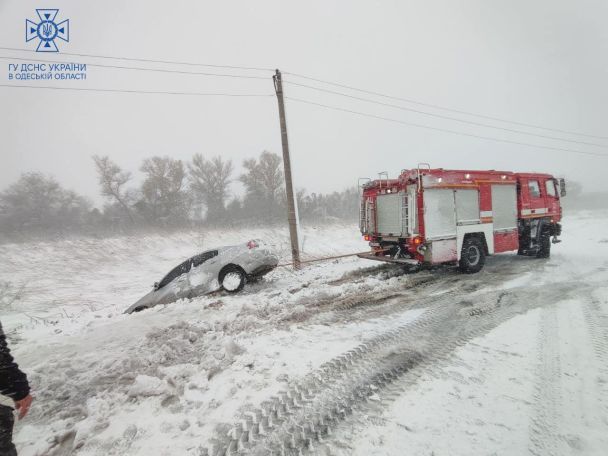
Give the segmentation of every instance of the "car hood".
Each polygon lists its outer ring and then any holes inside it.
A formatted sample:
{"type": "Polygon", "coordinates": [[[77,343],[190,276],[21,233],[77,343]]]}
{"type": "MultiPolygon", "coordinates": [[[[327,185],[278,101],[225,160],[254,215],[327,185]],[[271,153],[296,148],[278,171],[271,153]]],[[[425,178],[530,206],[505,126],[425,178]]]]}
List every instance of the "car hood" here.
{"type": "Polygon", "coordinates": [[[168,303],[173,301],[176,299],[175,294],[168,286],[164,288],[159,290],[152,290],[141,298],[136,302],[126,309],[124,313],[132,313],[136,311],[140,308],[148,308],[160,304],[168,303]]]}

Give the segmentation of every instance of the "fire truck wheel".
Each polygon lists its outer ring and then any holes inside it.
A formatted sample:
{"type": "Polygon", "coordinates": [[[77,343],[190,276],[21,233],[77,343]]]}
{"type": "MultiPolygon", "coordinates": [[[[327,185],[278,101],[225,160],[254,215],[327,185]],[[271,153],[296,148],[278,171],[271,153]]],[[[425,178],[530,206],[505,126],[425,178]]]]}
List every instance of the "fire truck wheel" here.
{"type": "Polygon", "coordinates": [[[539,249],[536,255],[537,258],[549,258],[550,256],[551,243],[550,238],[551,237],[548,230],[544,230],[540,238],[540,244],[539,249]]]}
{"type": "Polygon", "coordinates": [[[485,262],[485,253],[482,241],[476,237],[467,237],[463,243],[459,265],[460,270],[465,273],[474,273],[478,272],[482,269],[485,262]]]}
{"type": "Polygon", "coordinates": [[[519,243],[519,247],[517,253],[517,255],[524,256],[529,256],[528,251],[530,245],[530,241],[529,237],[525,236],[520,238],[519,243]]]}

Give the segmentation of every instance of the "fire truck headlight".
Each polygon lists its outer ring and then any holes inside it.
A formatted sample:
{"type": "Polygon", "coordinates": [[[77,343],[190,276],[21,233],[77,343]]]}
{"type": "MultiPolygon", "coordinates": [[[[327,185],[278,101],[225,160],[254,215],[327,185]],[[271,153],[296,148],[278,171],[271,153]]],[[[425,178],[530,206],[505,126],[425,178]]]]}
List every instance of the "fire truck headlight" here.
{"type": "Polygon", "coordinates": [[[388,193],[390,194],[391,193],[391,189],[388,189],[387,192],[388,193]]]}

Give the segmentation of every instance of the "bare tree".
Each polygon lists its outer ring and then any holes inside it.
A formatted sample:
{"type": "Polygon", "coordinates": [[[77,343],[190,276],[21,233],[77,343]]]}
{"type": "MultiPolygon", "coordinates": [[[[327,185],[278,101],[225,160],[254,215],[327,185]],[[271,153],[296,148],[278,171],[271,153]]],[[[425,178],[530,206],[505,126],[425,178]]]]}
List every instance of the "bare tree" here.
{"type": "Polygon", "coordinates": [[[149,220],[166,224],[180,223],[188,219],[189,199],[185,189],[185,169],[182,161],[164,157],[156,156],[145,160],[140,169],[147,176],[142,185],[143,200],[139,204],[140,209],[149,220]]]}
{"type": "Polygon", "coordinates": [[[110,160],[108,156],[101,157],[96,155],[92,157],[98,173],[98,181],[101,187],[101,194],[108,199],[117,203],[125,212],[133,224],[134,219],[131,207],[132,199],[129,192],[126,188],[126,184],[131,180],[131,173],[124,171],[115,163],[110,160]]]}
{"type": "Polygon", "coordinates": [[[204,159],[201,154],[195,154],[192,159],[192,163],[188,165],[190,177],[190,186],[194,195],[206,205],[207,209],[207,220],[216,221],[221,220],[225,217],[226,205],[226,201],[229,195],[229,186],[232,181],[231,177],[233,170],[232,161],[223,161],[221,157],[217,156],[209,160],[204,159]]]}
{"type": "Polygon", "coordinates": [[[284,195],[282,161],[279,155],[265,151],[260,154],[259,160],[253,159],[244,160],[243,165],[245,172],[240,177],[241,182],[246,186],[245,206],[253,209],[254,215],[276,217],[280,209],[280,202],[284,199],[284,195]]]}
{"type": "Polygon", "coordinates": [[[38,173],[26,173],[21,176],[19,180],[0,194],[0,225],[8,232],[27,232],[61,230],[72,230],[81,226],[85,223],[91,204],[87,199],[61,187],[52,177],[48,177],[38,173]]]}

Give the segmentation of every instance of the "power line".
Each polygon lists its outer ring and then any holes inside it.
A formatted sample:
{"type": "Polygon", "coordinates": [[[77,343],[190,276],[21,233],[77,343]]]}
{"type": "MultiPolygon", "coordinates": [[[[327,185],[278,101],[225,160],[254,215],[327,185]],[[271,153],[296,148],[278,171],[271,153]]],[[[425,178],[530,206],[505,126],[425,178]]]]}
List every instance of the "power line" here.
{"type": "Polygon", "coordinates": [[[508,132],[532,136],[538,137],[546,139],[556,140],[604,148],[608,148],[608,145],[601,144],[583,141],[574,140],[528,132],[514,129],[496,126],[478,122],[461,119],[440,114],[430,113],[428,112],[393,104],[378,101],[367,98],[359,97],[340,92],[322,88],[288,81],[285,81],[285,83],[292,85],[337,95],[352,99],[380,105],[420,114],[437,118],[449,120],[477,126],[496,129],[508,132]]]}
{"type": "MultiPolygon", "coordinates": [[[[608,136],[594,135],[522,122],[451,108],[407,98],[393,96],[348,85],[337,83],[292,72],[283,72],[286,74],[305,79],[318,82],[385,98],[397,100],[441,110],[512,124],[522,126],[567,134],[607,140],[608,136]]],[[[219,68],[259,71],[275,71],[271,68],[228,65],[208,64],[204,63],[168,60],[135,58],[131,57],[62,52],[61,55],[83,57],[151,63],[219,68]]],[[[103,65],[87,63],[91,66],[149,71],[170,72],[185,74],[195,74],[208,76],[229,77],[238,77],[254,79],[267,79],[263,77],[207,73],[186,72],[156,69],[148,69],[133,67],[103,65]]],[[[0,50],[34,53],[35,50],[19,48],[0,47],[0,50]]],[[[574,142],[569,140],[559,138],[559,140],[574,142]]],[[[599,146],[597,144],[589,143],[589,145],[599,146]]],[[[28,60],[26,59],[13,58],[17,60],[28,60]]],[[[67,63],[65,62],[51,62],[55,63],[67,63]]]]}
{"type": "MultiPolygon", "coordinates": [[[[61,55],[80,57],[86,57],[104,59],[132,61],[147,63],[151,63],[168,64],[190,66],[197,66],[215,68],[238,69],[242,70],[265,71],[274,71],[274,69],[257,67],[235,66],[226,65],[208,64],[194,62],[190,62],[166,60],[145,59],[139,58],[115,56],[101,55],[90,54],[72,53],[61,52],[61,55]]],[[[36,50],[18,48],[0,47],[0,50],[34,53],[36,50]]]]}
{"type": "MultiPolygon", "coordinates": [[[[479,135],[414,123],[347,109],[304,100],[292,97],[284,97],[287,99],[298,102],[333,110],[400,124],[458,135],[493,141],[559,151],[601,157],[608,157],[607,154],[596,153],[534,144],[479,135]]],[[[0,87],[28,89],[52,90],[77,91],[111,93],[145,94],[160,95],[207,96],[236,97],[274,97],[274,94],[253,94],[219,93],[183,92],[161,91],[146,91],[140,90],[118,89],[87,88],[79,87],[62,87],[18,85],[0,84],[0,87]]]]}
{"type": "MultiPolygon", "coordinates": [[[[344,84],[337,83],[292,72],[283,72],[286,74],[301,78],[368,94],[442,110],[511,124],[550,131],[599,139],[608,139],[608,136],[594,135],[549,127],[495,117],[423,102],[417,100],[389,95],[378,92],[367,90],[344,84]]],[[[271,68],[228,65],[208,64],[204,63],[168,60],[151,59],[91,54],[62,52],[61,55],[105,59],[164,64],[245,70],[260,71],[275,71],[271,68]]],[[[266,77],[243,75],[222,74],[156,69],[87,63],[87,65],[105,68],[125,69],[199,75],[209,76],[257,79],[266,79],[266,77]]],[[[19,48],[0,47],[0,50],[34,53],[35,50],[19,48]]],[[[561,138],[555,138],[538,135],[536,136],[571,142],[577,142],[561,138]]],[[[579,142],[584,144],[602,147],[607,147],[599,144],[579,142]]],[[[32,60],[11,57],[16,60],[32,60]]],[[[517,133],[533,135],[532,133],[518,132],[517,133]]],[[[487,126],[492,129],[501,127],[487,126]]],[[[433,114],[420,112],[422,114],[431,115],[433,114]]],[[[50,62],[54,63],[68,63],[66,62],[50,62]]],[[[482,127],[487,125],[478,124],[482,127]]],[[[0,57],[6,59],[10,57],[0,57]]],[[[314,89],[321,90],[319,87],[314,89]]],[[[507,128],[502,130],[509,131],[507,128]]],[[[466,122],[459,119],[460,122],[466,122]]]]}
{"type": "MultiPolygon", "coordinates": [[[[223,73],[214,73],[190,71],[165,69],[136,67],[128,66],[110,65],[90,63],[87,62],[86,65],[94,67],[116,69],[159,72],[166,73],[184,74],[217,77],[224,77],[242,79],[255,79],[268,81],[270,77],[247,75],[239,75],[223,73]]],[[[41,59],[30,59],[5,56],[0,56],[0,59],[5,60],[12,60],[32,62],[53,63],[62,63],[67,64],[72,62],[41,59]]]]}
{"type": "Polygon", "coordinates": [[[376,119],[405,125],[463,136],[512,144],[565,152],[588,155],[608,158],[608,154],[604,154],[591,152],[540,145],[516,141],[467,133],[463,132],[424,125],[376,115],[323,104],[301,99],[290,97],[284,97],[287,99],[298,102],[316,106],[332,110],[339,111],[376,119]]]}
{"type": "Polygon", "coordinates": [[[471,112],[423,102],[407,98],[393,96],[378,92],[363,89],[347,85],[324,80],[303,75],[297,73],[283,72],[285,74],[313,81],[359,92],[382,97],[419,105],[437,109],[467,115],[507,123],[550,131],[599,139],[608,139],[608,136],[601,136],[548,127],[529,123],[515,121],[497,117],[481,114],[471,112]]]}
{"type": "Polygon", "coordinates": [[[20,85],[0,84],[0,87],[15,88],[41,89],[54,90],[80,91],[99,92],[121,93],[138,94],[171,95],[211,96],[236,97],[273,97],[274,94],[223,93],[184,92],[166,91],[147,91],[141,90],[119,89],[88,88],[80,87],[65,87],[43,86],[20,85]]]}

